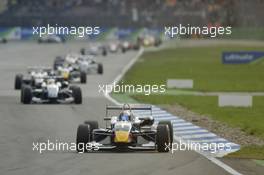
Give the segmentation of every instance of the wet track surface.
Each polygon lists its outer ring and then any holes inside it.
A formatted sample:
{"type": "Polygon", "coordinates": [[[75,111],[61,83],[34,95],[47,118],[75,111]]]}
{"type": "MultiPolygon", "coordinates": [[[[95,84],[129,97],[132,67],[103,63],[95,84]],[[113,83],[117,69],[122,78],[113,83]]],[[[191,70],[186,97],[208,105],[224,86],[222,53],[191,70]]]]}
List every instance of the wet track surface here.
{"type": "Polygon", "coordinates": [[[32,174],[36,175],[57,174],[69,175],[78,174],[109,174],[107,175],[116,174],[176,174],[211,174],[218,175],[228,173],[202,156],[192,151],[178,151],[173,154],[168,153],[146,152],[124,152],[120,153],[106,152],[81,154],[71,151],[47,151],[41,154],[32,150],[32,142],[46,142],[48,139],[52,141],[75,142],[77,126],[85,120],[98,120],[101,127],[104,127],[103,117],[105,116],[105,106],[110,103],[103,95],[98,93],[98,84],[110,84],[123,68],[137,53],[131,52],[124,54],[112,54],[106,57],[101,57],[97,59],[104,64],[104,75],[88,75],[86,85],[80,85],[82,89],[84,98],[82,105],[26,105],[20,104],[20,91],[14,91],[14,77],[16,73],[25,73],[27,67],[32,66],[51,66],[55,56],[67,54],[70,51],[78,51],[85,43],[74,43],[41,45],[34,43],[10,43],[6,45],[0,45],[0,175],[14,175],[12,174],[27,175],[32,174]]]}

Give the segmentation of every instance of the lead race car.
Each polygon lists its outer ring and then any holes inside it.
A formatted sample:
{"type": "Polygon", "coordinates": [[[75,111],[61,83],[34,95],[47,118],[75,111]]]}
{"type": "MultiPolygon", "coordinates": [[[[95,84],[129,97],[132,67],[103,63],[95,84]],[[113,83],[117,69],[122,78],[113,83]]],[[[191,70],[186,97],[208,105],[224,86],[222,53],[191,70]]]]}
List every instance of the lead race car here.
{"type": "Polygon", "coordinates": [[[159,152],[168,152],[171,147],[173,140],[173,129],[172,125],[170,121],[162,121],[157,124],[154,124],[154,120],[152,116],[152,106],[135,106],[131,107],[129,104],[125,104],[122,106],[106,106],[106,117],[103,119],[109,122],[106,123],[106,128],[98,128],[98,121],[86,121],[78,126],[76,143],[78,152],[86,151],[99,150],[115,150],[113,149],[122,150],[156,150],[159,152]],[[150,111],[150,116],[139,116],[134,114],[133,111],[137,111],[139,110],[145,110],[150,111]],[[109,110],[119,110],[119,116],[108,116],[109,110]],[[89,149],[87,149],[87,145],[89,145],[89,149]]]}
{"type": "Polygon", "coordinates": [[[82,94],[81,89],[77,86],[69,86],[68,82],[64,81],[63,77],[55,76],[46,76],[48,77],[43,77],[43,81],[40,86],[36,86],[24,85],[21,90],[21,103],[27,104],[36,103],[72,103],[81,104],[82,102],[82,94]]]}

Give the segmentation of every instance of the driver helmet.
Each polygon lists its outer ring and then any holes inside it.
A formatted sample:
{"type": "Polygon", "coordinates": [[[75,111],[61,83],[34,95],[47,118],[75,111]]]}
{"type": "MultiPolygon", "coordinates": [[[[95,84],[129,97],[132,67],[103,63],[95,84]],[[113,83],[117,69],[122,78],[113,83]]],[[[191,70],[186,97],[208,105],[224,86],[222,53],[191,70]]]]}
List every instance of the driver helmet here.
{"type": "Polygon", "coordinates": [[[53,79],[48,79],[47,82],[47,84],[55,84],[55,80],[53,79]]]}
{"type": "Polygon", "coordinates": [[[122,112],[121,113],[119,117],[120,121],[129,121],[131,119],[131,115],[130,111],[126,110],[122,112]]]}

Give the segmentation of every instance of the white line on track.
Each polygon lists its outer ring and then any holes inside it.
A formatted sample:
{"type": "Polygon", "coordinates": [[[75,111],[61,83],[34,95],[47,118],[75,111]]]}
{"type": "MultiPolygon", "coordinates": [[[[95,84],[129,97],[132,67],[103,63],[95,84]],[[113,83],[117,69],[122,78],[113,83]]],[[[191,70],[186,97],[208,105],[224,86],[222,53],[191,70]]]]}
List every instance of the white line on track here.
{"type": "MultiPolygon", "coordinates": [[[[225,170],[229,173],[233,175],[242,175],[242,174],[235,170],[218,159],[203,152],[195,151],[205,157],[212,162],[225,170]]],[[[121,79],[124,75],[132,66],[143,53],[144,51],[145,50],[141,49],[140,50],[136,56],[125,66],[121,72],[114,80],[111,85],[117,84],[121,79]]],[[[105,97],[112,102],[117,105],[121,105],[121,103],[120,103],[109,95],[112,92],[109,92],[104,94],[105,97]]],[[[187,128],[198,128],[200,127],[195,127],[194,125],[189,127],[184,127],[187,128]]],[[[161,110],[160,108],[156,107],[154,107],[155,111],[161,110]]],[[[177,137],[174,139],[178,141],[181,139],[177,137]]]]}

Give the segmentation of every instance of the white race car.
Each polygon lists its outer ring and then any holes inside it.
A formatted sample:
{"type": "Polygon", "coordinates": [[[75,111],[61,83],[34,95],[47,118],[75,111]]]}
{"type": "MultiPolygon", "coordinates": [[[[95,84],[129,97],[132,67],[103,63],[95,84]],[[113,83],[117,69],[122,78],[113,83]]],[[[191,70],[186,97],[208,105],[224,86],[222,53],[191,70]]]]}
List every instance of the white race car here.
{"type": "Polygon", "coordinates": [[[91,45],[87,48],[81,48],[80,53],[83,55],[88,55],[99,56],[101,55],[106,56],[107,54],[107,48],[105,46],[97,44],[93,44],[91,45]]]}
{"type": "Polygon", "coordinates": [[[64,81],[62,77],[52,77],[48,76],[50,77],[45,77],[43,82],[42,82],[40,87],[33,87],[29,85],[24,85],[21,90],[21,103],[25,104],[38,103],[72,103],[81,104],[82,102],[82,95],[81,90],[79,87],[75,86],[68,86],[68,82],[64,81]]]}
{"type": "Polygon", "coordinates": [[[65,41],[65,39],[56,35],[46,35],[42,37],[41,36],[38,40],[38,43],[64,43],[65,41]]]}
{"type": "Polygon", "coordinates": [[[87,74],[97,73],[99,74],[103,74],[103,67],[102,63],[99,63],[94,60],[94,56],[90,55],[71,54],[67,54],[65,58],[59,57],[56,58],[54,62],[54,69],[57,70],[59,66],[60,67],[62,67],[64,65],[68,65],[74,69],[75,71],[84,72],[87,74]]]}
{"type": "Polygon", "coordinates": [[[28,68],[28,74],[26,75],[21,74],[17,74],[15,77],[15,82],[14,87],[17,91],[17,89],[21,89],[22,86],[26,84],[26,85],[35,86],[41,86],[39,85],[43,82],[43,78],[49,76],[47,75],[51,75],[53,72],[51,68],[47,67],[32,67],[28,68]]]}
{"type": "Polygon", "coordinates": [[[107,46],[107,50],[112,53],[116,53],[120,51],[121,51],[121,44],[117,41],[113,41],[109,42],[107,46]]]}
{"type": "Polygon", "coordinates": [[[91,74],[94,73],[103,74],[103,67],[102,63],[100,63],[96,62],[93,58],[93,56],[90,56],[89,55],[80,57],[79,58],[77,61],[77,63],[79,66],[80,70],[86,72],[87,74],[91,74]]]}

